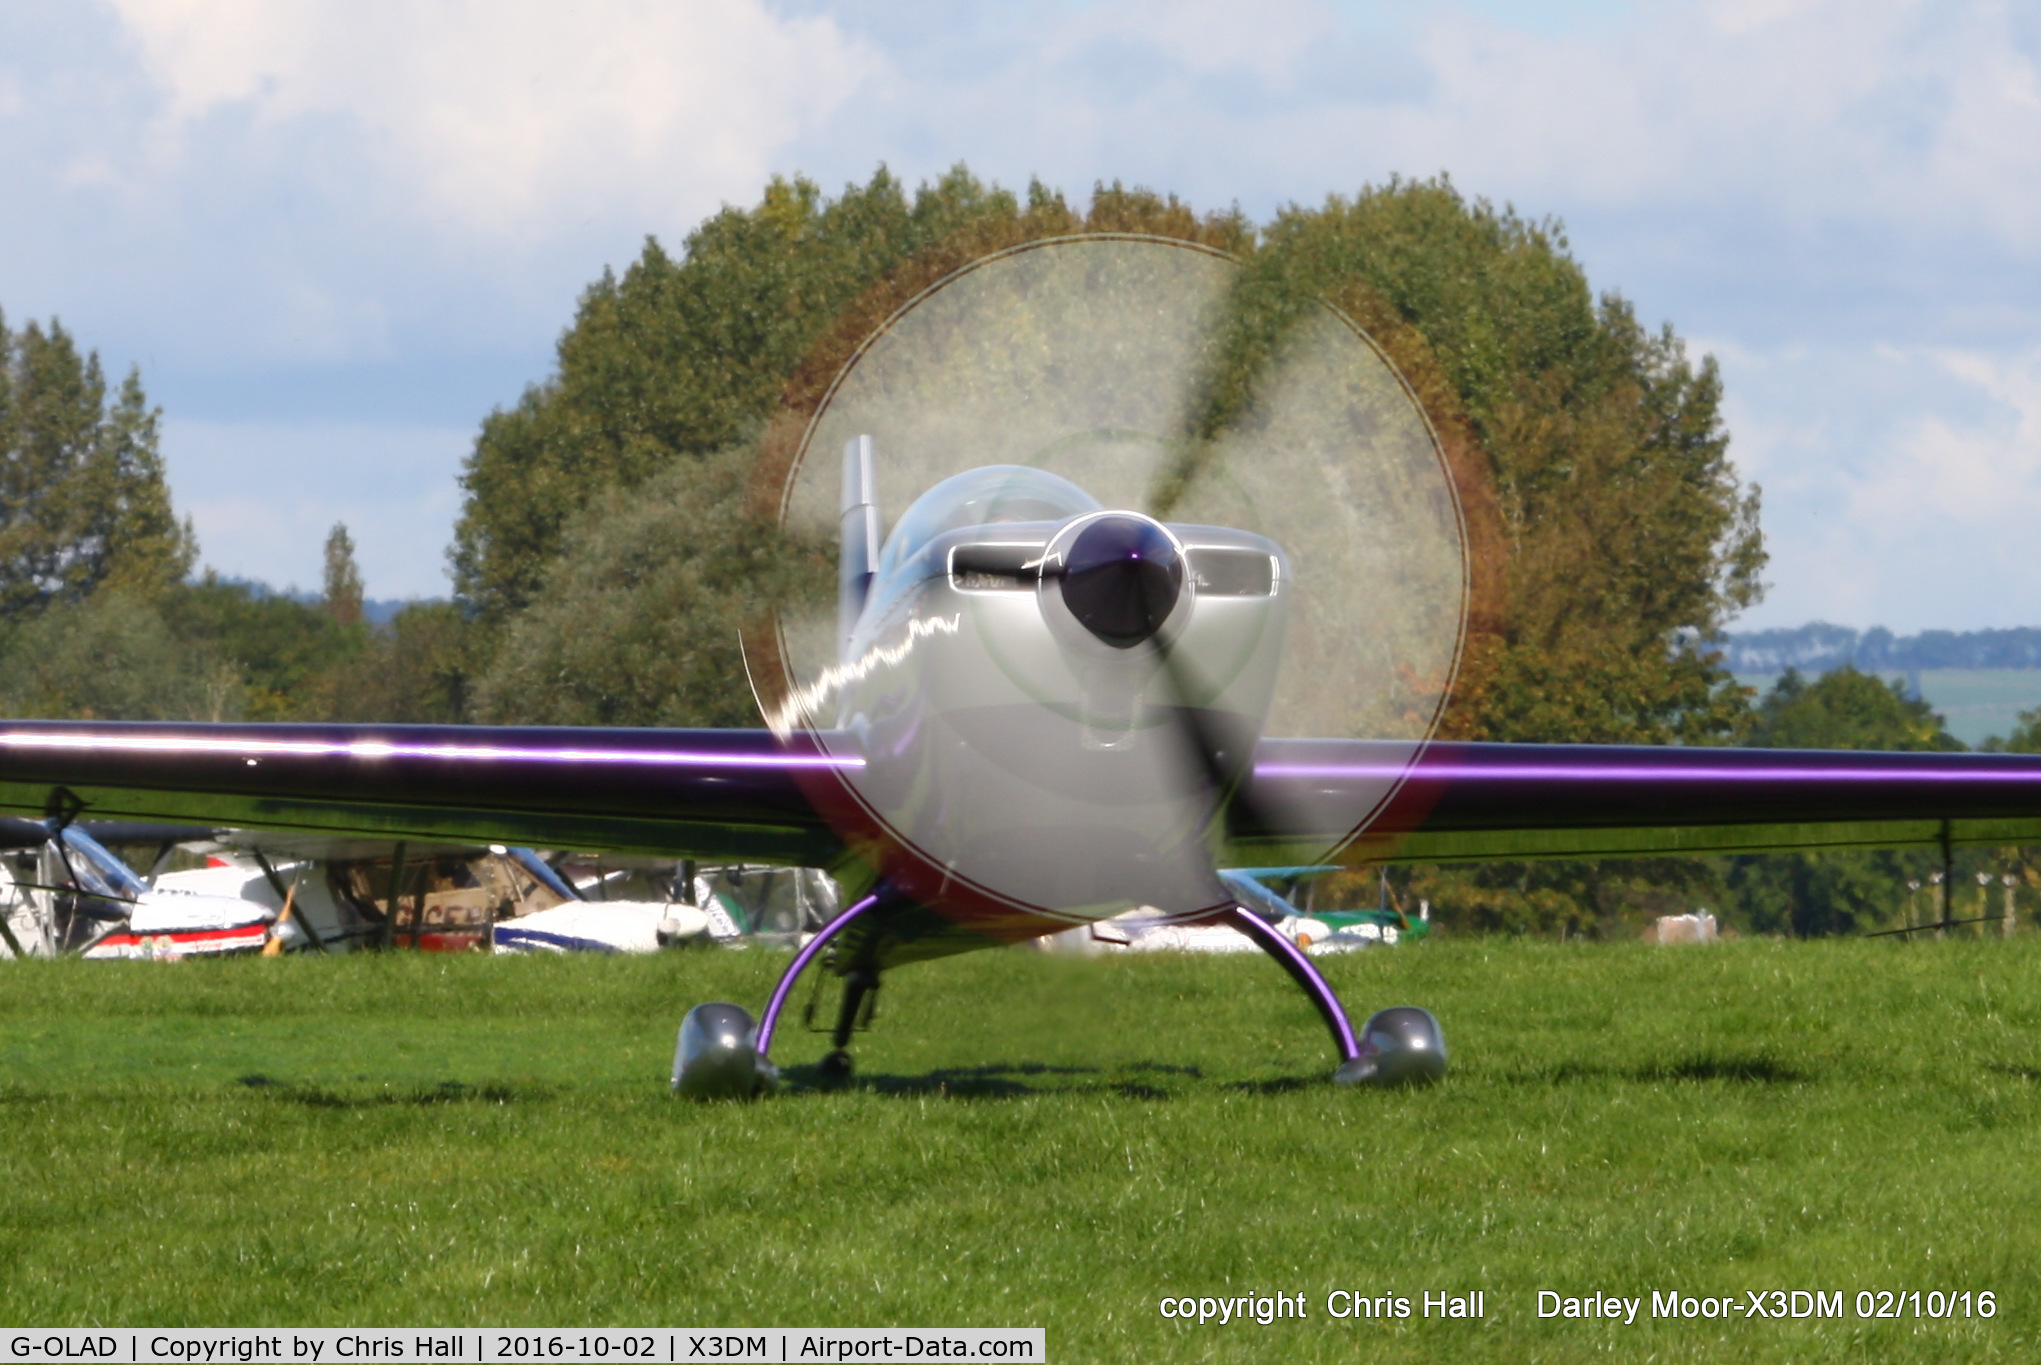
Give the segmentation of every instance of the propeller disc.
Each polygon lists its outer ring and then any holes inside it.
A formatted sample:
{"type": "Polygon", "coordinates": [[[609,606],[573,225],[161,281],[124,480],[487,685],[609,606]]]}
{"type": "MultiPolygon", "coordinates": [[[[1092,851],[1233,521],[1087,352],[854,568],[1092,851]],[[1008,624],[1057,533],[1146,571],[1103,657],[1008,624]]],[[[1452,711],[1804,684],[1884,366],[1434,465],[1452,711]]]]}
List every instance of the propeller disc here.
{"type": "MultiPolygon", "coordinates": [[[[810,408],[780,495],[781,525],[795,543],[836,545],[844,517],[844,447],[868,435],[884,545],[859,633],[846,645],[834,595],[789,603],[776,621],[777,667],[753,675],[776,729],[806,728],[847,761],[847,835],[941,884],[1029,913],[1084,921],[1140,904],[1193,915],[1226,898],[1214,880],[1216,808],[1237,793],[1257,736],[1387,740],[1377,777],[1343,787],[1331,821],[1320,802],[1296,860],[1328,858],[1369,825],[1437,725],[1458,664],[1470,592],[1467,541],[1453,480],[1427,417],[1385,355],[1344,314],[1313,300],[1270,321],[1247,269],[1224,254],[1170,239],[1096,235],[1036,241],[971,263],[927,287],[873,330],[810,408]]],[[[1255,810],[1261,828],[1289,828],[1285,811],[1255,810]]]]}

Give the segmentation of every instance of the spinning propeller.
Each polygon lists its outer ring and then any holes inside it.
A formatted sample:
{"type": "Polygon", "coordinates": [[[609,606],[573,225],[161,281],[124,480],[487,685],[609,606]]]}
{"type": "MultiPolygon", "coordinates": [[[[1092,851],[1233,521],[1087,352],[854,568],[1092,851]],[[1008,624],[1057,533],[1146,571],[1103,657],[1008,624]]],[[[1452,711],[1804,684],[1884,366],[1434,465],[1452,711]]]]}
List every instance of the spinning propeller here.
{"type": "MultiPolygon", "coordinates": [[[[1324,303],[1271,308],[1238,262],[1193,244],[1158,238],[1082,236],[1030,244],[970,264],[929,287],[883,322],[854,354],[808,419],[781,501],[782,524],[795,540],[835,542],[845,514],[842,450],[869,436],[867,481],[886,540],[874,592],[955,568],[950,562],[909,565],[925,495],[976,470],[985,486],[939,508],[956,557],[976,564],[1005,541],[1036,554],[1005,565],[1016,589],[938,596],[881,623],[886,601],[866,604],[867,632],[847,655],[839,600],[820,594],[782,609],[768,703],[805,698],[779,715],[865,767],[848,772],[863,841],[878,832],[914,859],[997,900],[1065,919],[1092,919],[1118,899],[1190,915],[1222,898],[1210,873],[1216,800],[1245,801],[1253,740],[1261,735],[1389,740],[1408,766],[1437,725],[1459,657],[1469,588],[1466,544],[1453,483],[1429,422],[1390,363],[1354,324],[1324,303]],[[922,693],[912,724],[977,748],[965,772],[997,788],[1003,828],[931,795],[872,746],[889,731],[875,671],[922,693]],[[1104,823],[1148,859],[1154,881],[1044,877],[1027,865],[1103,856],[1088,835],[1104,823]],[[1024,470],[1082,489],[1092,510],[1059,517],[1024,470]],[[1045,769],[1051,754],[1091,774],[1089,793],[1045,769]],[[1083,760],[1120,747],[1125,775],[1083,760]],[[1012,752],[1016,726],[1036,752],[1012,752]],[[1028,856],[1016,825],[1040,836],[1028,856]]],[[[1369,824],[1401,778],[1393,760],[1374,784],[1344,792],[1336,823],[1314,809],[1310,836],[1283,810],[1233,811],[1258,828],[1313,838],[1291,861],[1324,861],[1369,824]]]]}

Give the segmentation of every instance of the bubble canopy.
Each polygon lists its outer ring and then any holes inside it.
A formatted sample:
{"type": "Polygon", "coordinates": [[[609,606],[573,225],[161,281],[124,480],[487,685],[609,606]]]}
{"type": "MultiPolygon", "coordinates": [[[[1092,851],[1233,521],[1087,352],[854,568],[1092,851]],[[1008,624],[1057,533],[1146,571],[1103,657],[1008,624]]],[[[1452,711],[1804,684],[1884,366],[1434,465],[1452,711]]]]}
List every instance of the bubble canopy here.
{"type": "Polygon", "coordinates": [[[1096,498],[1068,479],[1041,469],[994,465],[954,474],[916,500],[889,532],[877,562],[876,575],[881,581],[891,578],[907,560],[924,549],[940,534],[970,527],[1041,521],[1058,522],[1102,508],[1096,498]]]}
{"type": "MultiPolygon", "coordinates": [[[[1031,244],[978,261],[933,285],[887,319],[854,354],[811,417],[781,494],[781,525],[796,542],[835,544],[844,510],[843,448],[867,436],[882,539],[868,606],[847,651],[834,596],[790,602],[777,619],[779,723],[798,723],[867,757],[851,779],[861,808],[909,852],[1012,903],[1079,917],[1195,896],[1180,869],[1059,879],[1015,872],[1029,857],[1174,864],[1202,861],[1210,792],[1156,717],[1172,707],[1210,710],[1260,734],[1402,741],[1412,759],[1437,724],[1458,662],[1469,590],[1466,545],[1454,486],[1429,423],[1393,366],[1353,322],[1320,301],[1288,309],[1273,328],[1240,263],[1204,248],[1164,239],[1088,235],[1031,244]],[[1140,518],[1094,531],[1086,545],[1132,556],[1131,567],[1092,565],[1092,589],[1026,591],[1026,574],[1056,574],[1085,517],[1140,518]],[[1030,825],[1028,851],[985,854],[987,821],[930,800],[931,783],[995,788],[1004,826],[1030,825]],[[923,757],[893,772],[871,755],[907,734],[975,751],[963,770],[936,772],[923,757]],[[957,576],[958,557],[990,547],[1023,556],[990,577],[957,576]],[[1134,620],[1096,636],[1057,627],[1080,597],[1098,621],[1134,620]],[[1152,799],[1149,820],[1093,807],[1152,799]],[[1140,599],[1127,606],[1099,599],[1121,578],[1140,599]],[[1119,855],[1080,832],[1103,827],[1122,835],[1119,855]],[[997,736],[1014,732],[1042,753],[1012,754],[997,736]],[[1083,772],[1075,793],[1045,754],[1083,772]]],[[[1362,829],[1395,783],[1357,798],[1348,836],[1362,829]]]]}

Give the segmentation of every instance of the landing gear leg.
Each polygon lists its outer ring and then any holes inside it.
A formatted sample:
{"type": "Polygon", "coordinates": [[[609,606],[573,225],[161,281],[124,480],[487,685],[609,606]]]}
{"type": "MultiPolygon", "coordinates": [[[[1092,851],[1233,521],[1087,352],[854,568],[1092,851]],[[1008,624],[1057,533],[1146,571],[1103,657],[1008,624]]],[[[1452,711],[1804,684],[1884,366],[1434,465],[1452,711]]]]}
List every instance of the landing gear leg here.
{"type": "Polygon", "coordinates": [[[1358,1039],[1335,992],[1307,955],[1266,921],[1237,906],[1225,916],[1226,922],[1265,950],[1309,996],[1329,1028],[1341,1061],[1332,1079],[1339,1084],[1427,1084],[1444,1076],[1447,1055],[1437,1021],[1428,1011],[1410,1006],[1382,1010],[1371,1016],[1358,1039]]]}
{"type": "Polygon", "coordinates": [[[847,1049],[852,1033],[860,1024],[860,1009],[864,1010],[864,1022],[869,1023],[870,1011],[868,1002],[874,1002],[880,981],[877,967],[861,966],[846,972],[837,1021],[832,1032],[832,1050],[821,1060],[820,1067],[824,1079],[837,1083],[847,1081],[853,1072],[853,1060],[847,1049]]]}
{"type": "Polygon", "coordinates": [[[873,893],[842,912],[803,946],[782,976],[755,1028],[746,1012],[734,1005],[712,1004],[697,1006],[682,1023],[671,1082],[676,1093],[702,1098],[741,1098],[774,1089],[779,1074],[767,1057],[777,1021],[797,979],[832,940],[883,901],[880,893],[873,893]]]}

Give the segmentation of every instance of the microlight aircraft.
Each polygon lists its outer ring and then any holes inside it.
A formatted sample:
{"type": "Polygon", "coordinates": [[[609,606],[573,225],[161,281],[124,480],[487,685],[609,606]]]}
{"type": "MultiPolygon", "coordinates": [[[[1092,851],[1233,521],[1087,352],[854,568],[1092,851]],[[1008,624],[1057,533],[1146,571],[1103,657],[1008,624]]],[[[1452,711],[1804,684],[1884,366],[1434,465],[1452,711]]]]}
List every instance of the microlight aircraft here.
{"type": "Polygon", "coordinates": [[[65,801],[97,817],[198,822],[326,835],[501,842],[831,868],[848,903],[797,952],[758,1016],[733,1003],[700,1004],[682,1021],[672,1083],[689,1096],[749,1096],[777,1083],[771,1043],[795,981],[820,962],[844,983],[825,1076],[848,1074],[851,1031],[884,972],[918,961],[1034,938],[1141,909],[1188,924],[1228,923],[1269,953],[1308,995],[1332,1035],[1340,1083],[1433,1080],[1446,1068],[1438,1022],[1416,1005],[1380,1010],[1358,1031],[1310,957],[1239,903],[1218,868],[2034,841],[2041,838],[2041,760],[2020,757],[1435,743],[1482,565],[1468,533],[1466,478],[1396,367],[1351,317],[1323,301],[1257,312],[1250,274],[1224,255],[1161,238],[1090,235],[1023,245],[956,266],[866,312],[797,376],[761,443],[753,491],[776,511],[776,551],[792,569],[835,559],[834,580],[792,587],[743,643],[765,727],[757,730],[0,722],[0,808],[33,811],[65,801]]]}
{"type": "Polygon", "coordinates": [[[78,824],[60,816],[44,820],[0,819],[0,958],[51,957],[70,952],[99,957],[142,956],[172,948],[178,953],[222,953],[260,948],[272,934],[277,909],[257,906],[213,888],[176,886],[136,875],[107,845],[154,846],[162,857],[181,841],[207,833],[196,828],[127,822],[78,824]]]}

